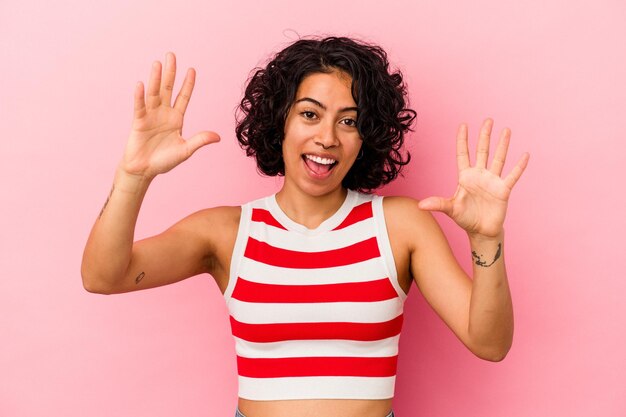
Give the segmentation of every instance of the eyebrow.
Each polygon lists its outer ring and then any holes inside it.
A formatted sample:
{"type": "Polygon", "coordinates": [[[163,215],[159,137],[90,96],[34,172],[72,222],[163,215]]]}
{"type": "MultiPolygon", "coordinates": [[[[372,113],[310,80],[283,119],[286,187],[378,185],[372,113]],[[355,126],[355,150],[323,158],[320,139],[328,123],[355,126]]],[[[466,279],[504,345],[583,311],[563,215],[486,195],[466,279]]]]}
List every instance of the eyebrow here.
{"type": "MultiPolygon", "coordinates": [[[[310,102],[323,109],[323,110],[327,110],[326,106],[320,102],[312,98],[308,97],[304,97],[295,101],[294,104],[305,101],[310,102]]],[[[339,110],[340,113],[350,111],[355,111],[359,112],[357,107],[345,107],[340,109],[339,110]]]]}

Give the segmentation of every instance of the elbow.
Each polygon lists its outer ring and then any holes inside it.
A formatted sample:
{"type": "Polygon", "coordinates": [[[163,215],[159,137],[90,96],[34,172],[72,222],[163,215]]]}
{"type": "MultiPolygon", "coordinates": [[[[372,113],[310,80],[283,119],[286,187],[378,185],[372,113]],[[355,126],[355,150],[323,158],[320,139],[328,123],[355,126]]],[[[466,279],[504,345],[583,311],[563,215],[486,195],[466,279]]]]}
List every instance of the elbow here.
{"type": "Polygon", "coordinates": [[[510,343],[506,343],[506,344],[498,346],[493,346],[485,347],[481,349],[472,349],[472,353],[479,358],[487,361],[494,362],[499,362],[503,361],[506,357],[510,349],[511,345],[510,343]]]}
{"type": "Polygon", "coordinates": [[[514,333],[512,323],[504,328],[492,329],[484,332],[480,335],[470,334],[469,343],[466,345],[474,355],[481,359],[492,362],[500,362],[504,360],[508,354],[512,346],[514,333]]]}
{"type": "Polygon", "coordinates": [[[96,275],[85,270],[83,267],[81,270],[82,281],[83,287],[87,292],[97,294],[108,295],[112,293],[107,285],[104,284],[103,280],[99,279],[96,275]]]}
{"type": "Polygon", "coordinates": [[[86,291],[90,293],[104,295],[109,295],[113,293],[109,291],[104,288],[99,286],[92,283],[88,283],[83,281],[83,286],[86,291]]]}
{"type": "Polygon", "coordinates": [[[508,353],[508,350],[504,351],[496,351],[488,353],[480,353],[482,354],[475,353],[475,355],[481,359],[492,362],[500,362],[504,360],[508,353]]]}
{"type": "Polygon", "coordinates": [[[112,292],[106,288],[106,287],[91,280],[87,280],[83,277],[83,287],[87,292],[95,294],[108,295],[112,294],[112,292]]]}

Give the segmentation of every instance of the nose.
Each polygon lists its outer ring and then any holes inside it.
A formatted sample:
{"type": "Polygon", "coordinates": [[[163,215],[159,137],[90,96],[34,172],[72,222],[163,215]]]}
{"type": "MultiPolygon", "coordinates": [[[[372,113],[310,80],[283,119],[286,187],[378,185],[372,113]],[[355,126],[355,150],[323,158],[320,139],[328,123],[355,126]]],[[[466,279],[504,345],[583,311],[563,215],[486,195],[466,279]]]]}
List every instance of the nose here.
{"type": "Polygon", "coordinates": [[[321,123],[319,129],[315,138],[315,143],[320,146],[324,149],[329,149],[329,148],[337,146],[339,142],[336,134],[335,129],[334,123],[321,123]]]}

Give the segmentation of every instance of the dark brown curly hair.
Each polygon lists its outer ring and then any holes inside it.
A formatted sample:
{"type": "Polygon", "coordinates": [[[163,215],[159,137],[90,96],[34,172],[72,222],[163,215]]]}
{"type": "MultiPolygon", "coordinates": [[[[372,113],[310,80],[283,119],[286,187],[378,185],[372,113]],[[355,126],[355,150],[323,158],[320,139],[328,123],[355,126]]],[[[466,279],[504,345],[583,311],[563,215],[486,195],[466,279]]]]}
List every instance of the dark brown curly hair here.
{"type": "Polygon", "coordinates": [[[369,192],[395,179],[410,160],[409,152],[402,149],[405,132],[409,131],[416,116],[415,111],[406,107],[405,99],[407,91],[400,71],[390,72],[386,53],[381,47],[345,37],[328,37],[319,39],[300,39],[275,55],[265,68],[256,68],[248,81],[244,96],[237,109],[236,137],[247,155],[255,157],[259,171],[268,176],[284,175],[284,162],[282,156],[282,145],[286,117],[293,103],[300,82],[308,75],[315,73],[330,73],[339,69],[352,77],[352,95],[358,108],[357,127],[362,140],[362,154],[355,162],[342,182],[343,187],[355,190],[369,192]]]}

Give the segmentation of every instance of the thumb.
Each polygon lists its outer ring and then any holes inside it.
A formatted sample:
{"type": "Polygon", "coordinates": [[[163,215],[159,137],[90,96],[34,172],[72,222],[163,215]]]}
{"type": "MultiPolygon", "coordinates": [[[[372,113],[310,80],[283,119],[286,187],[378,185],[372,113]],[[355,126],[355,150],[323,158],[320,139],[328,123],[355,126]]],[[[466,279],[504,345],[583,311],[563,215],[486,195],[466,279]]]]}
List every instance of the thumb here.
{"type": "Polygon", "coordinates": [[[220,141],[220,137],[217,133],[210,131],[204,131],[196,134],[190,138],[186,140],[186,144],[188,151],[189,156],[201,147],[220,141]]]}
{"type": "Polygon", "coordinates": [[[432,211],[438,211],[446,213],[448,215],[450,215],[452,211],[452,199],[445,199],[441,197],[429,197],[422,200],[418,203],[418,207],[423,210],[432,211]]]}

